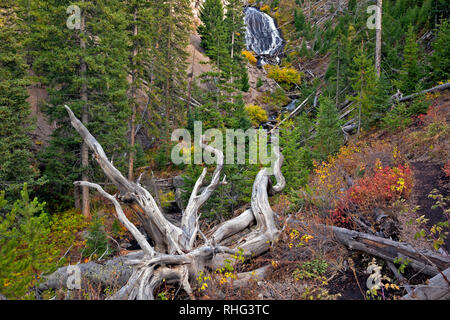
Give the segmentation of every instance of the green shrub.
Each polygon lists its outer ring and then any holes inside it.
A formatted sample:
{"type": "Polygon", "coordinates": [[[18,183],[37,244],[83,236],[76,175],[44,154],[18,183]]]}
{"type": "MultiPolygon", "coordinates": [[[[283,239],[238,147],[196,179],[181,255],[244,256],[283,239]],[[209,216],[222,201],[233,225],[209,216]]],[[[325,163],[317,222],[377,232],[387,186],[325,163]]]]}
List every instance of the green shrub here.
{"type": "Polygon", "coordinates": [[[261,78],[258,78],[257,82],[256,87],[259,88],[263,85],[263,82],[261,78]]]}
{"type": "Polygon", "coordinates": [[[411,124],[411,120],[408,109],[404,103],[400,103],[388,112],[385,117],[382,118],[382,126],[387,129],[396,130],[405,128],[411,124]]]}
{"type": "Polygon", "coordinates": [[[99,257],[103,255],[104,257],[109,255],[112,251],[108,244],[107,235],[104,229],[103,222],[101,218],[96,215],[93,215],[93,219],[89,228],[87,237],[86,246],[82,252],[83,257],[95,257],[93,258],[99,257]]]}
{"type": "MultiPolygon", "coordinates": [[[[52,272],[58,265],[58,255],[59,251],[55,243],[49,242],[49,237],[51,233],[49,216],[44,210],[45,202],[41,203],[35,198],[31,202],[27,189],[27,184],[24,184],[21,194],[21,198],[15,202],[10,212],[4,217],[0,217],[0,292],[10,299],[34,299],[34,292],[33,287],[39,284],[42,274],[52,272]]],[[[0,210],[5,207],[7,203],[4,199],[4,192],[0,192],[0,210]]]]}

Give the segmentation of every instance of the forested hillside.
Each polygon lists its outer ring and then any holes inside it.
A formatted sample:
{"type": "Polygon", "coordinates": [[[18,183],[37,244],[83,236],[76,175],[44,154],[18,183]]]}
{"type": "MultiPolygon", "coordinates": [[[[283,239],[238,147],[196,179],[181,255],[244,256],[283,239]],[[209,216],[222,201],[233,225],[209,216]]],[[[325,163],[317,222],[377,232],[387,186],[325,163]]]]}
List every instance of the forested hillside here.
{"type": "Polygon", "coordinates": [[[450,185],[450,9],[446,0],[225,0],[114,0],[92,1],[2,0],[0,6],[0,299],[101,300],[108,299],[169,300],[200,299],[353,300],[449,299],[450,259],[449,221],[450,185]]]}

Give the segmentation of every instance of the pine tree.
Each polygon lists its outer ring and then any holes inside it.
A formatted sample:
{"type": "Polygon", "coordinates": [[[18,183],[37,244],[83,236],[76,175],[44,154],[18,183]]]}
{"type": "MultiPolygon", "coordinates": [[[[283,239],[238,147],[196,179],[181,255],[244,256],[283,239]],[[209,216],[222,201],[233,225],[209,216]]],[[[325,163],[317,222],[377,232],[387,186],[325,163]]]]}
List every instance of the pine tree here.
{"type": "Polygon", "coordinates": [[[297,32],[298,33],[302,32],[305,28],[306,23],[305,21],[305,17],[302,10],[300,8],[296,8],[294,12],[294,25],[297,32]]]}
{"type": "MultiPolygon", "coordinates": [[[[130,112],[130,106],[127,96],[128,83],[127,78],[128,52],[126,15],[123,2],[116,0],[108,0],[99,2],[80,2],[81,16],[81,30],[69,29],[66,25],[67,16],[62,14],[71,3],[67,1],[43,4],[36,0],[30,12],[32,33],[29,41],[33,60],[33,69],[47,86],[49,94],[49,103],[45,106],[45,110],[51,121],[55,121],[57,125],[49,145],[40,155],[44,172],[50,179],[49,187],[40,195],[42,199],[48,200],[49,205],[61,208],[72,206],[72,198],[73,182],[82,179],[104,179],[97,165],[92,165],[93,160],[88,157],[86,147],[68,121],[68,115],[62,105],[67,104],[82,120],[94,136],[98,139],[117,167],[123,170],[127,167],[124,155],[128,148],[126,134],[130,112]]],[[[83,205],[84,214],[89,214],[88,208],[83,205]]],[[[83,202],[86,203],[86,192],[84,192],[83,202]]]]}
{"type": "Polygon", "coordinates": [[[362,44],[357,54],[353,59],[354,65],[353,77],[351,78],[352,82],[352,88],[356,96],[349,96],[348,100],[356,102],[357,110],[356,118],[358,121],[358,134],[360,131],[361,126],[367,126],[372,112],[372,106],[371,97],[374,95],[377,82],[376,72],[372,61],[369,60],[362,44]]]}
{"type": "Polygon", "coordinates": [[[342,132],[340,126],[340,122],[338,110],[332,100],[327,97],[321,97],[319,101],[320,105],[318,111],[315,127],[316,135],[314,139],[314,144],[315,148],[314,153],[316,159],[325,160],[329,155],[338,151],[343,142],[342,132]]]}
{"type": "Polygon", "coordinates": [[[248,91],[250,88],[248,73],[246,68],[242,68],[241,85],[241,90],[244,92],[248,92],[248,91]]]}
{"type": "MultiPolygon", "coordinates": [[[[0,217],[0,254],[2,258],[0,261],[0,290],[7,298],[14,299],[34,298],[34,287],[39,284],[41,275],[53,271],[57,266],[57,260],[59,252],[54,243],[49,243],[50,229],[50,223],[49,216],[44,210],[45,203],[40,203],[36,198],[30,200],[27,188],[27,184],[25,183],[21,192],[21,198],[15,202],[10,212],[4,217],[0,217]]],[[[0,210],[8,204],[4,199],[4,192],[0,192],[0,210]]]]}
{"type": "Polygon", "coordinates": [[[131,75],[131,80],[129,94],[130,102],[132,111],[130,121],[130,145],[128,165],[128,179],[132,181],[135,164],[141,159],[136,159],[140,146],[136,144],[136,136],[138,117],[138,100],[140,97],[139,92],[144,92],[149,96],[152,89],[144,85],[149,76],[149,72],[148,63],[152,61],[152,57],[148,49],[155,45],[155,35],[156,31],[154,28],[155,23],[154,9],[149,1],[129,0],[126,7],[128,16],[128,29],[130,41],[129,54],[130,52],[129,64],[129,68],[131,75]]]}
{"type": "Polygon", "coordinates": [[[422,78],[423,73],[420,66],[419,58],[420,54],[420,50],[419,46],[417,42],[416,34],[412,25],[408,29],[406,36],[405,45],[403,55],[403,62],[401,72],[399,79],[399,86],[401,91],[405,94],[407,94],[415,92],[416,87],[420,82],[422,78]]]}
{"type": "Polygon", "coordinates": [[[343,96],[345,96],[344,92],[345,86],[340,84],[351,83],[350,77],[352,76],[353,60],[352,61],[354,46],[352,40],[354,28],[352,25],[346,29],[348,36],[343,32],[339,32],[335,37],[332,44],[331,59],[325,77],[328,83],[327,90],[328,95],[338,96],[336,100],[338,102],[342,101],[343,96]]]}
{"type": "Polygon", "coordinates": [[[370,98],[371,103],[370,114],[368,118],[368,125],[376,124],[380,120],[383,118],[390,107],[389,101],[391,94],[392,90],[391,85],[389,81],[383,72],[378,80],[377,78],[376,86],[373,94],[370,98]]]}
{"type": "Polygon", "coordinates": [[[0,188],[5,189],[8,199],[14,199],[22,187],[24,182],[33,185],[39,173],[34,157],[31,151],[31,143],[30,134],[33,130],[34,122],[30,114],[30,106],[27,101],[28,96],[27,87],[30,83],[27,74],[27,67],[24,44],[24,39],[27,33],[23,20],[23,10],[13,1],[3,1],[0,11],[0,188]]]}
{"type": "Polygon", "coordinates": [[[430,64],[432,75],[432,80],[436,83],[440,81],[445,81],[450,79],[450,20],[448,19],[442,21],[437,32],[436,39],[433,44],[433,53],[430,58],[430,64]]]}
{"type": "Polygon", "coordinates": [[[306,40],[303,40],[302,43],[301,48],[299,54],[300,52],[301,57],[307,58],[309,56],[309,52],[307,47],[306,40]]]}
{"type": "Polygon", "coordinates": [[[286,191],[295,193],[300,188],[306,185],[308,181],[309,173],[312,167],[312,163],[310,147],[308,143],[309,136],[310,138],[312,125],[310,120],[306,114],[299,115],[294,124],[293,121],[289,122],[281,128],[280,139],[283,155],[285,158],[282,170],[287,182],[286,191]]]}
{"type": "Polygon", "coordinates": [[[101,218],[96,215],[94,215],[91,222],[88,232],[86,241],[86,245],[81,254],[85,257],[95,256],[97,257],[102,256],[104,257],[109,255],[112,251],[108,244],[107,235],[104,228],[104,222],[101,218]]]}
{"type": "MultiPolygon", "coordinates": [[[[201,38],[201,46],[206,50],[206,54],[212,59],[216,59],[218,54],[219,49],[217,43],[221,41],[220,37],[224,35],[225,24],[224,23],[224,10],[222,0],[206,0],[202,6],[200,10],[199,18],[203,22],[197,29],[199,34],[201,38]]],[[[220,47],[224,45],[224,43],[220,43],[220,47]]]]}
{"type": "Polygon", "coordinates": [[[222,65],[222,70],[229,73],[230,81],[233,82],[234,78],[241,79],[242,87],[242,91],[246,91],[248,80],[247,68],[245,67],[244,58],[241,53],[245,46],[245,31],[244,14],[242,8],[242,1],[238,0],[229,0],[226,5],[226,12],[224,20],[225,31],[228,39],[226,43],[228,47],[229,56],[229,60],[223,58],[222,65]],[[236,77],[237,74],[241,77],[236,77]]]}
{"type": "Polygon", "coordinates": [[[155,23],[154,27],[156,38],[150,52],[151,58],[150,74],[152,86],[151,98],[155,112],[159,112],[159,115],[162,119],[162,123],[158,123],[159,129],[164,133],[159,136],[161,144],[165,145],[170,139],[169,133],[171,128],[182,124],[186,121],[187,113],[184,102],[181,98],[185,99],[185,93],[187,90],[187,60],[188,54],[186,50],[189,43],[192,22],[192,12],[189,0],[167,0],[163,1],[151,0],[154,13],[154,19],[155,23]]]}

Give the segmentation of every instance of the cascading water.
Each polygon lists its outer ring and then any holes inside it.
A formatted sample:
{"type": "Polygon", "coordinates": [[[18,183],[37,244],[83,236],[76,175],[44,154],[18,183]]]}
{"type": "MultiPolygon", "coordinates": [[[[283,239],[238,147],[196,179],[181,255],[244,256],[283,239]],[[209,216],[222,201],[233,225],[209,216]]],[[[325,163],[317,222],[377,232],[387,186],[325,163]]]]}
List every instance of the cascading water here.
{"type": "Polygon", "coordinates": [[[246,30],[245,37],[247,50],[254,52],[259,59],[258,65],[262,65],[268,62],[275,60],[276,64],[280,62],[278,56],[283,50],[284,44],[284,40],[279,29],[277,27],[273,18],[267,14],[253,7],[246,7],[244,10],[245,17],[244,18],[246,26],[246,30]]]}
{"type": "Polygon", "coordinates": [[[293,99],[295,100],[292,100],[289,104],[284,107],[285,110],[289,112],[295,111],[294,110],[297,106],[298,99],[293,99]]]}
{"type": "MultiPolygon", "coordinates": [[[[248,51],[253,51],[258,59],[257,65],[261,66],[265,64],[279,64],[280,60],[279,56],[283,51],[285,43],[280,30],[277,27],[275,20],[269,15],[256,8],[250,6],[244,8],[244,19],[246,27],[245,39],[246,43],[246,47],[248,51]]],[[[269,130],[277,120],[278,112],[276,112],[269,115],[269,121],[263,124],[262,127],[269,130]]],[[[298,101],[297,99],[291,101],[288,105],[283,108],[282,112],[290,112],[294,110],[298,101]]]]}

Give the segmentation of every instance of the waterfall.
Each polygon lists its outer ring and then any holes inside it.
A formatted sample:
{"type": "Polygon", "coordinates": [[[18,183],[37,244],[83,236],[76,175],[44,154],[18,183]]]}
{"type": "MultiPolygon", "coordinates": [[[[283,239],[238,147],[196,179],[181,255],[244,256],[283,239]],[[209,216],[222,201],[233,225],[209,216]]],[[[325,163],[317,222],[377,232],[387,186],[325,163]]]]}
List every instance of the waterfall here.
{"type": "Polygon", "coordinates": [[[246,7],[244,10],[245,15],[244,17],[246,28],[245,38],[247,50],[255,52],[256,55],[260,60],[259,64],[264,64],[269,61],[275,59],[276,63],[279,63],[278,55],[282,52],[284,45],[284,40],[279,29],[278,29],[274,20],[271,16],[253,7],[246,7]]]}

